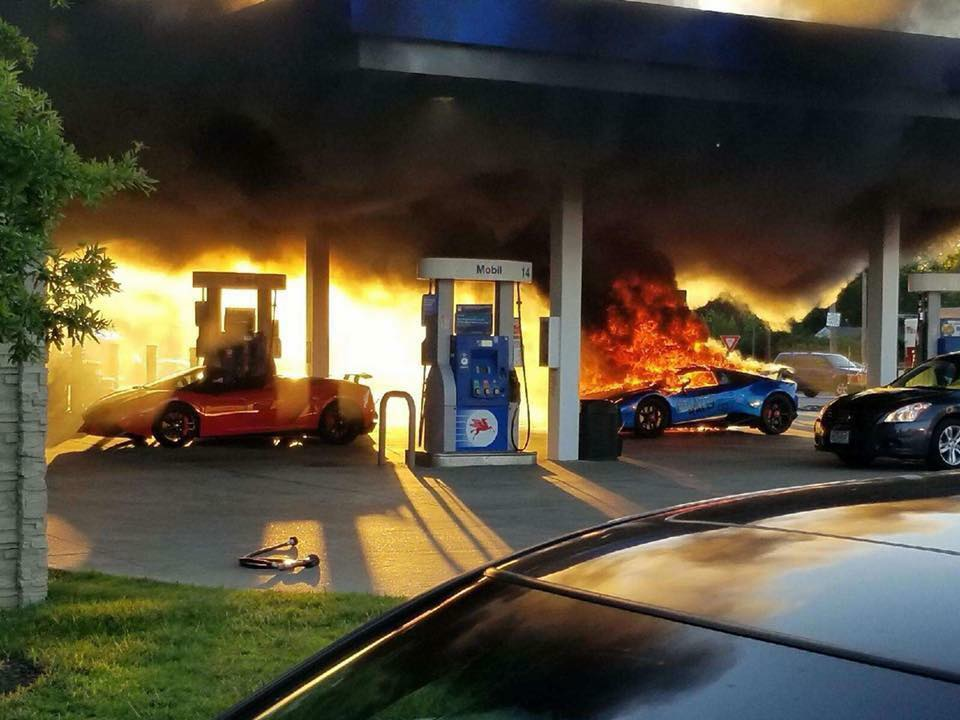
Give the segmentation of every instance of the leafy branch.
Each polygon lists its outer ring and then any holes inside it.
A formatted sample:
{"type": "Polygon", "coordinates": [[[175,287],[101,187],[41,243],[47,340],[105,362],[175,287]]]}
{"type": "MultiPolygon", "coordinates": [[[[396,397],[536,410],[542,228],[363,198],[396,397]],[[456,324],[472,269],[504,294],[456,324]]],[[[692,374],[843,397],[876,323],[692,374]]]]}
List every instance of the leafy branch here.
{"type": "MultiPolygon", "coordinates": [[[[64,137],[62,121],[45,93],[21,84],[21,68],[32,67],[37,48],[13,26],[0,18],[0,343],[9,345],[10,358],[15,362],[40,359],[48,343],[60,348],[67,340],[76,343],[95,337],[109,326],[108,320],[91,307],[96,299],[119,289],[112,276],[115,266],[100,246],[82,247],[76,253],[64,254],[52,243],[51,235],[63,216],[64,207],[75,199],[94,206],[113,194],[127,190],[150,193],[155,183],[138,164],[144,146],[137,144],[117,158],[84,159],[64,137]]],[[[65,6],[64,0],[53,0],[52,6],[65,6]]]]}

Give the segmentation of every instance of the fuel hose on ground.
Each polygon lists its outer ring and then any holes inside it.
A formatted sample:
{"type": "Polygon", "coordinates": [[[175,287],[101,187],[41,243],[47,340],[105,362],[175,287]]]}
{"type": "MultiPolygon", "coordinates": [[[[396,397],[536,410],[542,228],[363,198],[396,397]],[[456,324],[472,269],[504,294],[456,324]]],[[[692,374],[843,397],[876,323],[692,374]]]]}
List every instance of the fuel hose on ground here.
{"type": "Polygon", "coordinates": [[[242,567],[252,569],[286,571],[298,568],[312,568],[319,566],[320,558],[315,554],[310,554],[302,558],[263,557],[268,553],[283,549],[294,548],[299,544],[298,537],[292,536],[288,540],[274,545],[258,549],[238,559],[238,564],[242,567]]]}

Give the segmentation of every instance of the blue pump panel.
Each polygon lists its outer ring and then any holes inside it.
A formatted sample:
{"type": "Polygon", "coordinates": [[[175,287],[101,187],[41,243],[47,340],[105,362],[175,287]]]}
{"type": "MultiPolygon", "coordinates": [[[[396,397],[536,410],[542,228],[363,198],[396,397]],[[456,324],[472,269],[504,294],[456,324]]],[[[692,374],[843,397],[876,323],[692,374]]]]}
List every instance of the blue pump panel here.
{"type": "Polygon", "coordinates": [[[943,336],[938,339],[937,348],[938,354],[942,354],[960,351],[960,336],[943,336]]]}
{"type": "Polygon", "coordinates": [[[457,395],[456,434],[456,450],[463,452],[507,451],[510,429],[508,425],[509,385],[510,370],[508,363],[511,338],[499,336],[461,334],[452,337],[452,366],[455,378],[457,395]]]}

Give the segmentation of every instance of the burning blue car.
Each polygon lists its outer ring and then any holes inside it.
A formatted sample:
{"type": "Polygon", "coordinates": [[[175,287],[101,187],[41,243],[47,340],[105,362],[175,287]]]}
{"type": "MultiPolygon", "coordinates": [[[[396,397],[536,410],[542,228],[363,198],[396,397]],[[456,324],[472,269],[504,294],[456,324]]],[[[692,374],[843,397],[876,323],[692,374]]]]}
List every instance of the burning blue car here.
{"type": "Polygon", "coordinates": [[[657,437],[670,427],[703,425],[718,426],[741,425],[755,427],[768,435],[778,435],[789,429],[797,415],[797,385],[793,380],[710,366],[692,366],[678,370],[670,382],[662,381],[646,387],[606,393],[602,397],[615,403],[619,408],[623,431],[631,431],[638,437],[657,437]]]}

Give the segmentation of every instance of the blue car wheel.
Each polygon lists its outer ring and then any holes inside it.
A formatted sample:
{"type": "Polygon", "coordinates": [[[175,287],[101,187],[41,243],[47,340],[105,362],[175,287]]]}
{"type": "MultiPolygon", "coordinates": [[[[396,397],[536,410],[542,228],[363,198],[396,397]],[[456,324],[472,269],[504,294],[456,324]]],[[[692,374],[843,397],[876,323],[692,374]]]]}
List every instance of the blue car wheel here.
{"type": "Polygon", "coordinates": [[[656,397],[649,397],[640,401],[637,407],[634,425],[634,436],[645,438],[652,438],[661,436],[670,423],[670,408],[662,398],[656,397]]]}
{"type": "Polygon", "coordinates": [[[759,429],[764,433],[770,435],[779,435],[789,429],[792,424],[794,415],[790,400],[786,395],[774,394],[767,398],[762,408],[759,425],[759,429]]]}

